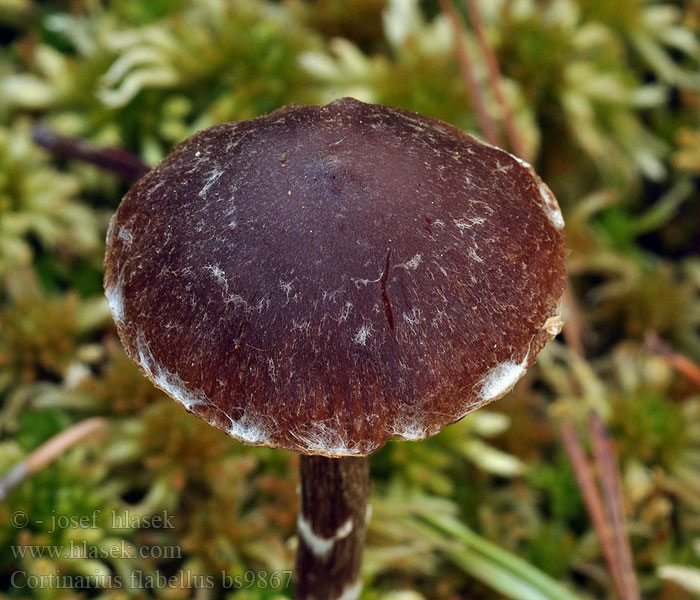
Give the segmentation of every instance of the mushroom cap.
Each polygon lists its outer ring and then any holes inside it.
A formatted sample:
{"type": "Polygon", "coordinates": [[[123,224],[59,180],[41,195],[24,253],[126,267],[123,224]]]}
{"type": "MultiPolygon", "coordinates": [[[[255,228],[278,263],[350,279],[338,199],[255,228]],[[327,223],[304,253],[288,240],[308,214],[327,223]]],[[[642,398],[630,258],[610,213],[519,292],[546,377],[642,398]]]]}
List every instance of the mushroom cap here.
{"type": "Polygon", "coordinates": [[[110,308],[127,354],[155,385],[183,404],[186,409],[243,442],[329,456],[368,455],[391,438],[424,439],[510,390],[549,339],[559,332],[558,302],[564,287],[563,220],[555,198],[527,163],[437,120],[401,110],[345,98],[324,106],[291,106],[254,120],[216,126],[195,134],[132,187],[113,216],[107,239],[105,286],[110,308]]]}

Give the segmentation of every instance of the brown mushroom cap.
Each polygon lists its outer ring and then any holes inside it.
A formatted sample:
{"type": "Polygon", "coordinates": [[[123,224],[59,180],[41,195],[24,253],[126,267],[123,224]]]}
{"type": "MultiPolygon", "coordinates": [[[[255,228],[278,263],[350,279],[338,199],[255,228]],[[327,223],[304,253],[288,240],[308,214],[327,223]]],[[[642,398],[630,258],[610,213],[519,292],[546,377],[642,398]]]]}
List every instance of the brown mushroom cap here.
{"type": "Polygon", "coordinates": [[[121,203],[108,232],[105,285],[111,310],[127,353],[154,384],[179,401],[189,411],[245,443],[331,456],[370,454],[393,436],[413,440],[429,437],[476,408],[506,394],[560,327],[557,306],[564,284],[563,220],[555,199],[529,165],[442,122],[400,110],[344,98],[325,106],[291,106],[257,119],[213,127],[191,137],[133,187],[121,203]]]}

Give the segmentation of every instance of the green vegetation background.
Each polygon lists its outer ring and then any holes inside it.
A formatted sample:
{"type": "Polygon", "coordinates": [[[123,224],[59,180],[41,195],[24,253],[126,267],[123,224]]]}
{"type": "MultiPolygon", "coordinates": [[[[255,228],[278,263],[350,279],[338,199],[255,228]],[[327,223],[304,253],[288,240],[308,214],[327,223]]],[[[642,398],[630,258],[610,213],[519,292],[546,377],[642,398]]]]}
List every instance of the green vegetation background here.
{"type": "MultiPolygon", "coordinates": [[[[30,142],[31,125],[39,120],[63,134],[129,150],[153,165],[193,132],[219,122],[252,118],[290,103],[322,103],[345,95],[422,112],[479,133],[472,102],[456,61],[453,30],[436,3],[413,0],[289,0],[277,2],[230,0],[0,0],[0,476],[52,435],[89,416],[106,416],[109,431],[99,440],[82,442],[14,490],[0,505],[0,589],[11,598],[143,597],[264,599],[291,596],[291,588],[269,585],[270,573],[292,568],[297,503],[296,456],[287,452],[245,447],[192,417],[144,379],[122,353],[102,295],[102,259],[107,222],[126,189],[126,184],[85,164],[53,158],[30,142]],[[32,584],[40,575],[98,576],[216,576],[222,571],[256,580],[248,589],[191,589],[186,585],[74,589],[32,584]],[[70,544],[93,550],[81,558],[17,556],[16,547],[70,544]],[[140,516],[173,515],[174,527],[114,527],[110,512],[140,516]],[[51,527],[52,517],[99,516],[94,527],[51,527]],[[180,548],[179,558],[158,557],[159,549],[180,548]],[[24,528],[11,523],[18,510],[29,516],[24,528]],[[131,549],[115,558],[103,556],[114,546],[131,549]],[[151,549],[143,559],[126,556],[139,548],[151,549]]],[[[684,599],[700,595],[700,393],[662,358],[647,351],[644,338],[651,330],[692,361],[700,361],[700,1],[483,0],[480,7],[503,74],[506,95],[525,143],[526,155],[559,198],[567,223],[571,295],[566,305],[567,337],[550,345],[512,395],[422,443],[390,443],[373,457],[373,512],[364,567],[364,599],[615,598],[608,571],[558,434],[563,421],[581,427],[592,407],[605,417],[619,453],[634,562],[645,598],[684,599]]],[[[465,42],[494,117],[501,119],[471,25],[459,0],[465,42]]]]}

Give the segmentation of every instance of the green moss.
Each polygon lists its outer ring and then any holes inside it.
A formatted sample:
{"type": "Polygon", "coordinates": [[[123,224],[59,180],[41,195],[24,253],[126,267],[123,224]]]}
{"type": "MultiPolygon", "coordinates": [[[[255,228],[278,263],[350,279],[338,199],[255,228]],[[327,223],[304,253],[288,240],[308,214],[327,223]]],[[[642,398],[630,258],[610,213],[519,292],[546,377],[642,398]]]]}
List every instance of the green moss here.
{"type": "Polygon", "coordinates": [[[671,467],[678,458],[680,453],[688,445],[687,423],[681,406],[654,391],[647,392],[619,399],[617,427],[620,431],[620,439],[625,441],[621,450],[624,457],[641,460],[644,464],[671,467]]]}
{"type": "MultiPolygon", "coordinates": [[[[122,147],[153,165],[193,132],[218,122],[252,118],[291,103],[318,103],[349,95],[429,114],[479,134],[473,99],[456,60],[453,29],[435,0],[269,1],[220,0],[18,1],[0,5],[0,167],[0,460],[5,470],[58,432],[90,415],[107,418],[110,433],[98,441],[78,445],[22,484],[0,506],[0,587],[16,569],[80,572],[98,567],[117,573],[191,570],[201,574],[268,572],[292,566],[297,503],[295,454],[241,445],[194,418],[149,383],[122,352],[102,294],[102,258],[107,222],[128,185],[90,166],[51,156],[30,142],[35,120],[100,146],[122,147]],[[90,531],[47,532],[51,515],[84,516],[114,508],[148,515],[167,510],[177,517],[173,531],[134,527],[119,533],[100,521],[91,544],[106,544],[122,538],[138,546],[180,545],[181,560],[140,559],[99,563],[20,560],[12,556],[11,545],[65,543],[90,531]],[[9,516],[19,510],[32,517],[31,527],[13,528],[9,516]]],[[[372,458],[375,515],[370,524],[366,565],[367,598],[414,598],[478,600],[501,592],[517,598],[525,594],[514,573],[536,574],[511,559],[513,554],[560,581],[580,598],[616,596],[569,462],[557,434],[562,419],[575,423],[585,439],[587,413],[593,408],[605,417],[619,455],[634,559],[646,598],[671,598],[678,590],[659,578],[660,565],[697,565],[692,541],[700,538],[700,412],[696,389],[663,358],[651,356],[643,342],[650,329],[695,362],[700,362],[700,267],[697,258],[700,103],[698,17],[693,3],[625,0],[519,0],[515,2],[480,2],[486,35],[497,56],[507,98],[531,162],[560,199],[567,220],[568,268],[575,305],[565,304],[567,343],[580,337],[584,357],[558,342],[538,357],[538,365],[496,413],[482,409],[427,441],[389,443],[372,458]],[[430,518],[454,519],[461,514],[459,526],[429,529],[430,518]],[[464,540],[480,543],[497,562],[489,562],[464,540]]],[[[464,40],[489,109],[503,131],[501,115],[467,10],[456,2],[465,23],[464,40]]],[[[74,600],[80,592],[57,589],[14,589],[10,597],[74,600]]],[[[86,591],[81,597],[118,599],[144,597],[143,589],[86,591]]],[[[278,590],[254,588],[212,594],[254,600],[278,597],[278,590]]],[[[189,598],[191,589],[155,590],[149,597],[189,598]]]]}

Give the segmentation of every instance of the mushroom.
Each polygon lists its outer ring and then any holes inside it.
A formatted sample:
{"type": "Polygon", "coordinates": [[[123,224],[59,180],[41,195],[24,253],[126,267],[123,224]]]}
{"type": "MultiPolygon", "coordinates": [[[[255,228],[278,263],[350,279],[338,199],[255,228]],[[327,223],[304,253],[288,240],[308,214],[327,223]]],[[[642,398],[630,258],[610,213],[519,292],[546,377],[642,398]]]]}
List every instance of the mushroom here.
{"type": "Polygon", "coordinates": [[[367,518],[369,455],[391,439],[422,440],[509,391],[562,326],[557,306],[564,287],[563,219],[554,196],[527,163],[440,121],[401,110],[345,98],[324,106],[290,106],[254,120],[219,125],[195,134],[132,187],[112,219],[107,239],[105,290],[124,349],[143,374],[192,413],[244,443],[287,449],[300,454],[301,506],[296,571],[298,599],[356,598],[360,591],[359,568],[367,518]]]}

